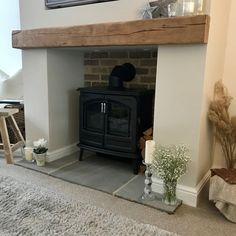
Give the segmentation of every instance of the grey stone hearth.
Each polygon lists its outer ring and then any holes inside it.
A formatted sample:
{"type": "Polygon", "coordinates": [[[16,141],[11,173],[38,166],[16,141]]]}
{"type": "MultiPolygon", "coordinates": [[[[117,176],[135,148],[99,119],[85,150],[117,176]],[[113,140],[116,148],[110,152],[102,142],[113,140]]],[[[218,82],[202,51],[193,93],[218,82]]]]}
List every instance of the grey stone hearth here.
{"type": "Polygon", "coordinates": [[[63,158],[46,164],[44,167],[38,167],[35,163],[22,160],[15,163],[17,165],[37,171],[72,183],[81,185],[111,194],[115,196],[119,197],[142,204],[173,214],[177,207],[181,205],[181,201],[180,200],[176,206],[168,206],[161,202],[161,194],[156,194],[156,199],[152,201],[143,201],[141,198],[144,187],[144,174],[134,175],[129,161],[125,160],[121,160],[114,158],[109,158],[101,156],[97,156],[93,153],[87,152],[84,157],[84,161],[80,162],[78,160],[78,153],[63,158]]]}

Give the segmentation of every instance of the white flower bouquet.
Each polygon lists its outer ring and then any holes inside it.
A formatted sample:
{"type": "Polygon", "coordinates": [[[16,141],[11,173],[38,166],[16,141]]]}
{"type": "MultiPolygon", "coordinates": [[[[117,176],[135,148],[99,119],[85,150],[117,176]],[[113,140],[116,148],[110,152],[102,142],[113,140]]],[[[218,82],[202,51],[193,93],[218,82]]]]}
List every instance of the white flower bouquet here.
{"type": "Polygon", "coordinates": [[[48,148],[46,147],[47,145],[47,140],[46,140],[42,138],[38,140],[33,142],[33,144],[35,148],[33,150],[34,153],[38,154],[42,154],[47,152],[48,148]]]}
{"type": "Polygon", "coordinates": [[[187,147],[184,145],[173,145],[165,147],[166,146],[157,145],[154,152],[153,168],[157,175],[164,181],[169,181],[178,180],[182,175],[186,173],[187,165],[187,164],[190,159],[191,158],[187,155],[188,151],[187,147]]]}
{"type": "Polygon", "coordinates": [[[153,156],[153,160],[152,167],[154,173],[156,174],[163,180],[164,184],[164,200],[167,204],[172,205],[176,204],[176,190],[177,182],[182,175],[186,173],[187,168],[187,164],[190,160],[190,157],[188,155],[188,150],[186,146],[184,145],[175,145],[165,146],[157,145],[154,152],[153,156]]]}

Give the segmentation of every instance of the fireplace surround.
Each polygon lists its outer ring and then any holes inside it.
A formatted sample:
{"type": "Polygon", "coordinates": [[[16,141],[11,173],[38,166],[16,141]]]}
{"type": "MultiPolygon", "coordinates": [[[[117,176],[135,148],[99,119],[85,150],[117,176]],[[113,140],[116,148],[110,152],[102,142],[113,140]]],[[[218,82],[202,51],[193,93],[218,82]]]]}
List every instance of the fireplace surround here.
{"type": "MultiPolygon", "coordinates": [[[[70,80],[76,85],[75,74],[79,83],[83,82],[83,68],[80,63],[83,63],[84,47],[110,47],[117,45],[130,47],[140,45],[144,47],[151,45],[158,48],[158,65],[156,77],[156,92],[154,115],[154,139],[164,143],[173,142],[171,143],[183,142],[190,146],[191,150],[192,161],[190,165],[191,171],[181,182],[187,188],[183,190],[188,198],[181,197],[188,204],[195,205],[197,193],[194,189],[206,172],[208,165],[206,159],[207,154],[198,149],[199,137],[205,134],[198,126],[203,120],[199,118],[202,111],[202,96],[204,81],[206,46],[208,31],[207,17],[202,16],[169,19],[161,19],[114,23],[109,19],[102,22],[111,22],[106,24],[77,26],[73,27],[70,20],[65,28],[58,27],[45,29],[40,29],[46,24],[34,24],[34,30],[30,30],[30,25],[24,25],[23,31],[13,32],[13,46],[23,49],[24,70],[26,89],[26,94],[32,92],[32,86],[39,85],[33,99],[26,95],[24,100],[29,102],[26,108],[26,126],[29,138],[35,138],[35,131],[39,127],[43,127],[38,134],[49,139],[50,156],[61,147],[72,144],[76,137],[68,142],[72,129],[67,130],[67,122],[76,104],[66,109],[63,105],[68,103],[67,97],[71,92],[71,88],[67,85],[70,80]],[[67,50],[63,48],[81,47],[77,51],[67,50]],[[38,110],[44,111],[45,117],[38,115],[38,110]],[[77,64],[74,62],[77,56],[77,64]],[[35,68],[36,63],[39,69],[35,68]],[[200,167],[199,163],[205,166],[200,167]],[[43,101],[39,102],[40,97],[43,101]]],[[[160,183],[154,180],[154,189],[157,190],[160,183]]],[[[122,5],[124,1],[117,1],[122,5]]]]}

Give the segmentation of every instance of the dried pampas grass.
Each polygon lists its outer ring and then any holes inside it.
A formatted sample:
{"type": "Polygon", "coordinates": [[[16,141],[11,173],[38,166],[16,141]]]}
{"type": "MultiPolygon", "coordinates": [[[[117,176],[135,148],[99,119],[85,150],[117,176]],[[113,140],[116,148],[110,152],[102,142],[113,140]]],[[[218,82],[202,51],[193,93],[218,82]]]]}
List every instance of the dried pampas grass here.
{"type": "Polygon", "coordinates": [[[234,168],[236,161],[236,117],[230,117],[228,109],[231,103],[232,98],[233,97],[229,96],[227,88],[223,85],[221,81],[219,81],[215,84],[214,91],[214,100],[210,104],[208,115],[209,120],[214,124],[215,130],[214,134],[217,140],[221,145],[223,153],[225,157],[227,168],[230,169],[234,168]]]}

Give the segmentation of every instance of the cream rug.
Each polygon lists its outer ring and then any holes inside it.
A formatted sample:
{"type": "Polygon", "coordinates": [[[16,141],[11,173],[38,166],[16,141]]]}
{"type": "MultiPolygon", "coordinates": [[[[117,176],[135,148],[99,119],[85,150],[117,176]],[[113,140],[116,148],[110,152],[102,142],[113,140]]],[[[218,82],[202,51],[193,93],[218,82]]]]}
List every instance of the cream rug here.
{"type": "Polygon", "coordinates": [[[164,236],[172,236],[177,235],[147,224],[142,224],[128,218],[120,216],[104,210],[78,201],[74,202],[65,196],[31,185],[19,181],[9,177],[0,176],[0,236],[33,235],[48,236],[53,235],[64,236],[62,235],[97,236],[109,235],[134,236],[147,236],[157,235],[164,236]]]}

